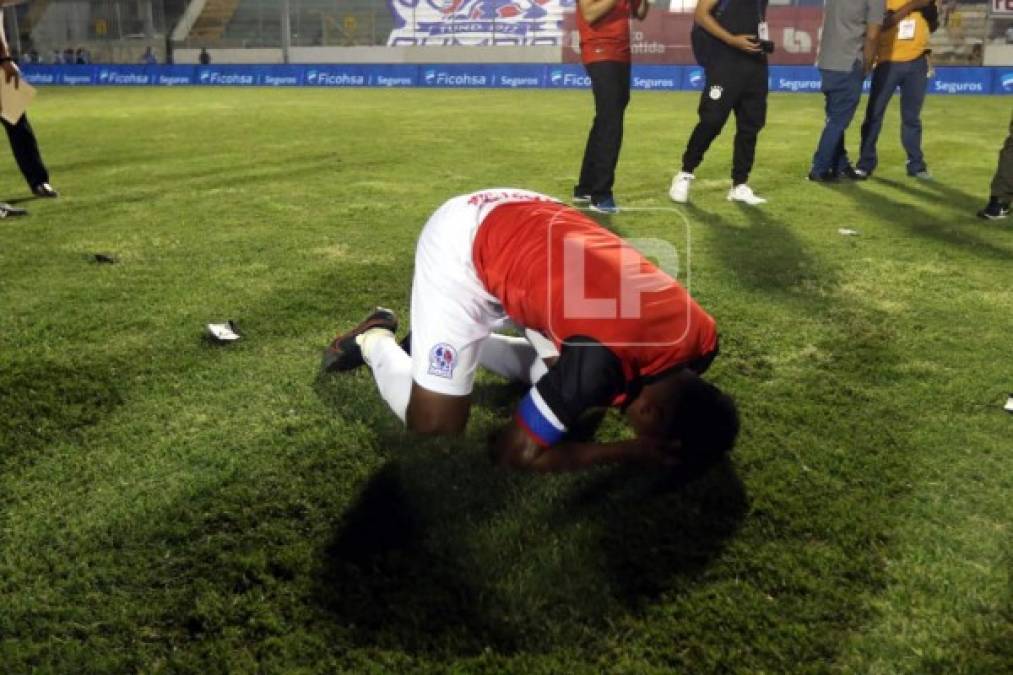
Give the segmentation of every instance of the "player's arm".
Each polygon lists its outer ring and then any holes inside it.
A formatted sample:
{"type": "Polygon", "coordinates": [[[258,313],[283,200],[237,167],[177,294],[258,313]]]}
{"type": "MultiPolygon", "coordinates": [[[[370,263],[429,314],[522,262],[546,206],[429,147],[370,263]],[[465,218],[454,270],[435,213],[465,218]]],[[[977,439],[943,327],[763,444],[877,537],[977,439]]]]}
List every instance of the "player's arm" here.
{"type": "Polygon", "coordinates": [[[884,0],[871,0],[868,6],[868,20],[863,50],[863,56],[864,70],[866,75],[871,71],[874,65],[878,49],[879,38],[884,21],[885,13],[885,4],[884,0]]]}
{"type": "Polygon", "coordinates": [[[498,465],[515,469],[546,473],[575,471],[602,464],[627,463],[650,465],[675,465],[675,453],[667,453],[664,449],[646,442],[642,439],[605,443],[581,442],[563,442],[550,446],[542,446],[531,438],[528,431],[515,422],[503,430],[493,442],[492,459],[498,465]]]}
{"type": "Polygon", "coordinates": [[[719,0],[700,0],[695,8],[694,19],[695,23],[716,38],[732,47],[747,53],[760,53],[761,48],[754,35],[735,35],[726,30],[713,16],[713,12],[719,0]]]}
{"type": "Polygon", "coordinates": [[[617,4],[619,0],[578,0],[578,8],[585,21],[589,24],[593,24],[613,10],[617,4]]]}
{"type": "Polygon", "coordinates": [[[4,20],[3,9],[0,9],[0,67],[4,74],[5,81],[9,83],[13,80],[15,88],[18,88],[20,83],[20,72],[17,66],[11,58],[4,28],[4,20]]]}

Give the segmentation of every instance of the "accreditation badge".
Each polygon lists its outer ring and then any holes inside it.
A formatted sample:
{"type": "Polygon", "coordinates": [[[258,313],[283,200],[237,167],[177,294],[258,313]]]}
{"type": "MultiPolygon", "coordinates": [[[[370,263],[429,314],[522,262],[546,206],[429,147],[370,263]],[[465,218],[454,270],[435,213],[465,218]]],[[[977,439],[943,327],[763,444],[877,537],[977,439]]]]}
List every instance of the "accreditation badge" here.
{"type": "Polygon", "coordinates": [[[916,30],[916,20],[913,18],[906,18],[899,23],[897,37],[898,40],[912,40],[915,38],[916,30]]]}
{"type": "Polygon", "coordinates": [[[770,41],[769,32],[769,24],[765,21],[763,21],[758,24],[757,32],[757,36],[759,40],[764,41],[770,41]]]}

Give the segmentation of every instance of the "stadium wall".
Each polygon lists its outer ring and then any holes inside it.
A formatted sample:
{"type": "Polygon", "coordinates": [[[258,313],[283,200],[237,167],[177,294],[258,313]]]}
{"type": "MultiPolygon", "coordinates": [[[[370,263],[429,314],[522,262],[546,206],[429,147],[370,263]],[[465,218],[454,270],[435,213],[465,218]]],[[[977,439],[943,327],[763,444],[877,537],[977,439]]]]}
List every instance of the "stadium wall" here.
{"type": "MultiPolygon", "coordinates": [[[[574,64],[388,64],[238,65],[94,65],[84,66],[52,65],[25,65],[22,77],[36,86],[279,86],[341,87],[498,88],[537,89],[587,89],[591,84],[582,66],[574,64]]],[[[949,95],[1013,95],[1013,67],[939,67],[930,84],[929,93],[949,95]]],[[[704,84],[703,70],[697,66],[634,65],[632,87],[639,90],[680,91],[701,90],[704,84]]],[[[770,90],[781,92],[819,92],[820,73],[812,66],[770,66],[770,90]]]]}

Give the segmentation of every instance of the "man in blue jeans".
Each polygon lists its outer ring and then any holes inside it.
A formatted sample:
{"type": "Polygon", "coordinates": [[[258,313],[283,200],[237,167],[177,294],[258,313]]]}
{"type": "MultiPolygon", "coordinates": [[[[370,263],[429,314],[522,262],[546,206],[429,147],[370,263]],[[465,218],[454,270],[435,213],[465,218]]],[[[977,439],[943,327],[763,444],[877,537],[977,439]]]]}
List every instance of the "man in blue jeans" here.
{"type": "Polygon", "coordinates": [[[818,144],[808,178],[813,181],[824,182],[835,181],[841,176],[858,180],[864,177],[850,165],[845,146],[845,132],[853,117],[861,98],[863,80],[872,68],[878,46],[878,39],[885,12],[885,0],[828,0],[825,7],[821,41],[817,63],[822,77],[821,89],[825,97],[826,122],[818,144]]]}
{"type": "Polygon", "coordinates": [[[888,105],[898,86],[901,93],[901,140],[907,156],[907,175],[923,180],[931,180],[921,147],[922,129],[920,115],[927,89],[929,68],[927,50],[931,27],[925,11],[929,8],[934,9],[934,0],[886,0],[888,9],[880,37],[876,65],[872,78],[872,86],[862,130],[861,154],[857,166],[857,172],[864,178],[872,174],[878,163],[876,146],[888,105]]]}

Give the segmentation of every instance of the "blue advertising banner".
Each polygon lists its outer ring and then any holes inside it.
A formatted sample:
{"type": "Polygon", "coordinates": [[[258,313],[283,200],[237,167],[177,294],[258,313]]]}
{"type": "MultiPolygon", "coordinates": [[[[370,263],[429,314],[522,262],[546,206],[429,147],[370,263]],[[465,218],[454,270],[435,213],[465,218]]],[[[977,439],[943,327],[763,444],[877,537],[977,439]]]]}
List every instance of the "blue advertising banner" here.
{"type": "MultiPolygon", "coordinates": [[[[575,89],[590,88],[590,78],[580,64],[438,64],[424,65],[402,64],[309,64],[293,65],[24,65],[23,77],[34,85],[89,86],[247,86],[376,87],[575,89]]],[[[929,93],[952,95],[1013,94],[1013,67],[939,67],[929,85],[929,93]]],[[[631,84],[634,89],[650,91],[701,91],[707,79],[699,66],[663,65],[634,65],[631,84]]],[[[820,74],[816,68],[808,66],[770,66],[768,87],[775,92],[820,92],[820,74]]]]}
{"type": "Polygon", "coordinates": [[[641,90],[651,90],[674,91],[682,89],[684,75],[682,66],[655,65],[643,65],[635,68],[632,74],[631,88],[641,90]]]}

